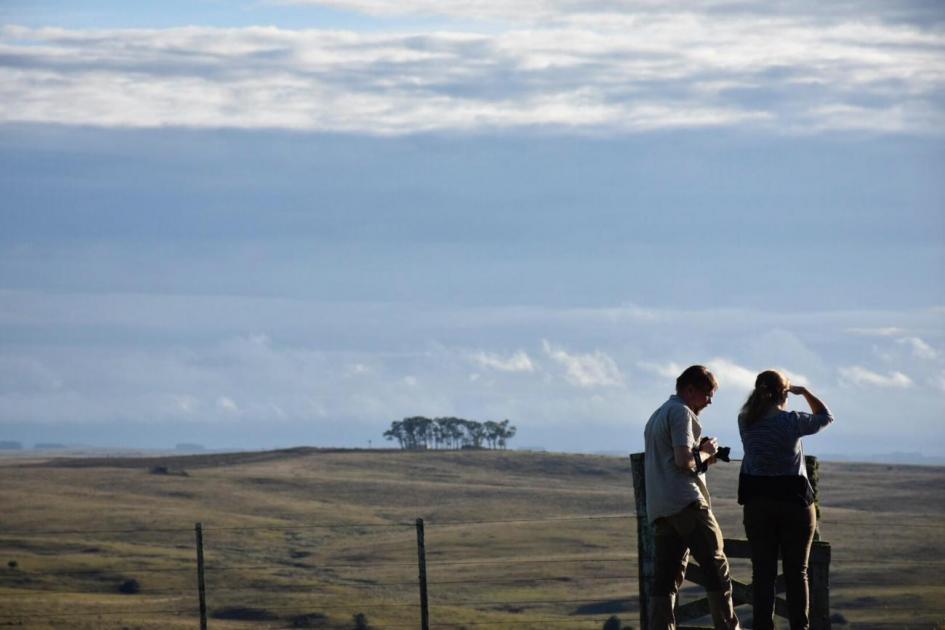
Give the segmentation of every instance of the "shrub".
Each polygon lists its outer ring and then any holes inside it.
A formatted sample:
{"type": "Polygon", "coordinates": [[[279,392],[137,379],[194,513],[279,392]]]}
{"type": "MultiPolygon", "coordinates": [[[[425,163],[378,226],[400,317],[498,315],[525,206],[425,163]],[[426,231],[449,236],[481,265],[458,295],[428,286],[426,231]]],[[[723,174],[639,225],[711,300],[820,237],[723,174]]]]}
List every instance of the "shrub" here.
{"type": "Polygon", "coordinates": [[[277,615],[265,609],[249,607],[241,607],[236,606],[232,607],[226,607],[215,611],[211,613],[211,617],[218,619],[232,620],[253,621],[274,621],[278,619],[277,615]]]}
{"type": "Polygon", "coordinates": [[[368,623],[367,616],[364,614],[359,612],[353,616],[354,626],[355,630],[371,630],[371,629],[368,623]]]}
{"type": "Polygon", "coordinates": [[[173,470],[166,466],[161,465],[157,466],[154,466],[149,469],[149,473],[155,475],[171,475],[187,477],[190,475],[184,470],[173,470]]]}
{"type": "Polygon", "coordinates": [[[605,622],[603,626],[602,630],[621,630],[622,627],[621,622],[617,616],[610,616],[605,622]]]}
{"type": "Polygon", "coordinates": [[[291,628],[322,628],[327,627],[328,619],[326,615],[319,613],[308,613],[295,616],[291,618],[291,628]]]}
{"type": "Polygon", "coordinates": [[[118,586],[118,591],[123,594],[137,594],[140,590],[140,584],[137,580],[132,578],[124,581],[118,586]]]}
{"type": "Polygon", "coordinates": [[[15,560],[12,560],[8,561],[7,566],[11,569],[16,569],[18,566],[18,562],[15,560]]]}

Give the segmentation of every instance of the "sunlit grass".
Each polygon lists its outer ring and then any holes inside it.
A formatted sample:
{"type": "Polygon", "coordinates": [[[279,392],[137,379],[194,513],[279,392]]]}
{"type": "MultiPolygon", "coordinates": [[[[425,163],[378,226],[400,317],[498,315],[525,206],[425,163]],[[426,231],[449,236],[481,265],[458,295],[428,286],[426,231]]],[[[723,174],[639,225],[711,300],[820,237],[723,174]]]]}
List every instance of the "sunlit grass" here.
{"type": "MultiPolygon", "coordinates": [[[[0,621],[35,628],[194,628],[197,612],[194,522],[204,523],[207,597],[212,628],[291,627],[353,628],[352,615],[362,611],[374,628],[420,627],[415,518],[424,517],[432,626],[597,628],[613,613],[627,625],[638,626],[636,540],[629,461],[620,458],[511,452],[303,452],[175,458],[163,462],[175,475],[152,474],[153,460],[98,460],[74,466],[34,466],[15,459],[0,461],[0,496],[5,514],[0,526],[0,621]],[[138,582],[136,594],[120,594],[119,587],[129,579],[138,582]],[[218,618],[241,610],[249,622],[218,618]]],[[[945,587],[940,585],[945,536],[938,524],[945,508],[939,489],[945,480],[944,469],[826,464],[822,468],[823,536],[833,544],[832,608],[855,624],[918,623],[926,627],[945,620],[945,587]],[[881,500],[875,494],[896,489],[881,500]]],[[[713,469],[711,482],[717,514],[727,537],[742,537],[739,508],[733,501],[737,464],[713,469]]],[[[735,575],[746,582],[751,574],[746,562],[734,562],[735,575]]]]}

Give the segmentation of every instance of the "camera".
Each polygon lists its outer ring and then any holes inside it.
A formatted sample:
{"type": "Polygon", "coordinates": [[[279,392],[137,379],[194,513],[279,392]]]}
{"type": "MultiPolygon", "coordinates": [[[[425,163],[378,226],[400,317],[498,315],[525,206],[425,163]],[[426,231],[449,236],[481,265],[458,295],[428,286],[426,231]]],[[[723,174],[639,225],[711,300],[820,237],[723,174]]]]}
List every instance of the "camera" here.
{"type": "MultiPolygon", "coordinates": [[[[714,457],[718,460],[725,462],[730,462],[730,457],[731,447],[719,446],[716,451],[714,457]]],[[[703,437],[700,441],[700,448],[704,442],[711,439],[707,437],[703,437]]]]}

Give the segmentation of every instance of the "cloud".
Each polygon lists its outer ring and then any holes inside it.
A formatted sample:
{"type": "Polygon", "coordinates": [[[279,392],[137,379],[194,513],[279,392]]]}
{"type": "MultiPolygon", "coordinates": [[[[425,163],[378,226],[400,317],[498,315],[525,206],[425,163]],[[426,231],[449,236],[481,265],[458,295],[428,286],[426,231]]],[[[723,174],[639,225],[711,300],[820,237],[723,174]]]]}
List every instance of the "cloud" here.
{"type": "Polygon", "coordinates": [[[930,379],[930,384],[935,388],[941,391],[945,392],[945,370],[941,371],[941,372],[930,379]]]}
{"type": "MultiPolygon", "coordinates": [[[[728,359],[722,358],[715,358],[706,363],[709,368],[720,382],[720,387],[733,387],[739,390],[750,390],[754,388],[754,384],[757,373],[728,359]]],[[[657,363],[643,361],[636,364],[643,370],[657,374],[663,378],[675,380],[683,370],[683,366],[675,362],[657,363]]],[[[779,367],[774,368],[786,376],[793,384],[809,384],[809,379],[804,375],[779,367]]]]}
{"type": "Polygon", "coordinates": [[[217,407],[225,412],[230,413],[238,413],[240,410],[238,405],[230,398],[226,396],[221,396],[217,398],[216,403],[217,407]]]}
{"type": "Polygon", "coordinates": [[[461,0],[404,0],[397,2],[386,0],[270,0],[272,4],[327,7],[381,17],[401,15],[428,16],[440,16],[460,20],[484,21],[535,26],[572,20],[594,20],[611,17],[667,15],[671,14],[693,15],[708,14],[738,16],[749,15],[759,20],[788,15],[823,21],[842,19],[857,10],[862,15],[877,16],[902,22],[935,24],[943,19],[931,4],[925,6],[921,3],[901,3],[893,7],[887,2],[872,0],[824,3],[810,0],[796,0],[790,3],[734,2],[730,0],[702,0],[698,2],[685,2],[649,0],[622,0],[606,2],[580,2],[573,0],[520,0],[516,2],[501,0],[479,0],[472,2],[461,0]]]}
{"type": "Polygon", "coordinates": [[[533,372],[535,367],[528,354],[523,351],[518,351],[507,357],[496,354],[488,353],[480,351],[472,354],[471,357],[472,361],[483,367],[504,372],[533,372]]]}
{"type": "Polygon", "coordinates": [[[33,392],[40,394],[54,392],[62,388],[64,383],[54,367],[35,358],[27,357],[0,356],[0,394],[7,392],[33,392]]]}
{"type": "Polygon", "coordinates": [[[712,358],[706,365],[716,377],[719,382],[720,389],[731,387],[742,390],[753,390],[757,372],[741,366],[726,358],[712,358]]]}
{"type": "Polygon", "coordinates": [[[571,354],[560,348],[554,346],[545,339],[542,343],[545,352],[549,357],[566,369],[566,378],[571,384],[585,388],[598,387],[619,386],[623,385],[623,377],[615,361],[608,355],[600,351],[588,354],[571,354]]]}
{"type": "Polygon", "coordinates": [[[278,0],[276,4],[294,5],[323,6],[370,15],[383,17],[401,15],[439,16],[465,20],[485,20],[524,23],[536,23],[562,17],[568,13],[569,4],[558,0],[519,0],[515,2],[504,2],[500,0],[479,0],[475,2],[464,2],[460,0],[409,0],[402,2],[391,2],[387,0],[278,0]]]}
{"type": "Polygon", "coordinates": [[[879,337],[891,337],[903,334],[905,330],[901,328],[893,326],[885,326],[883,327],[855,327],[846,329],[846,332],[853,335],[879,337]]]}
{"type": "Polygon", "coordinates": [[[348,376],[356,376],[363,375],[367,374],[371,372],[371,368],[363,363],[357,362],[347,366],[344,373],[348,376]]]}
{"type": "Polygon", "coordinates": [[[655,374],[667,379],[675,380],[680,375],[684,368],[681,365],[674,362],[662,363],[657,363],[646,361],[640,361],[636,365],[645,371],[655,374]]]}
{"type": "Polygon", "coordinates": [[[630,3],[616,11],[574,10],[583,5],[569,2],[384,2],[367,0],[320,3],[376,15],[391,11],[504,21],[483,29],[472,23],[434,32],[296,31],[272,27],[85,30],[7,26],[0,30],[0,121],[134,127],[159,126],[261,128],[396,134],[443,130],[547,129],[629,133],[659,129],[752,126],[773,131],[808,133],[837,130],[939,133],[945,126],[945,115],[938,96],[945,85],[945,40],[917,22],[885,22],[879,14],[868,20],[852,8],[836,15],[766,14],[760,4],[750,11],[712,11],[712,7],[654,10],[655,3],[630,3]]]}
{"type": "Polygon", "coordinates": [[[913,386],[913,382],[908,376],[903,373],[898,371],[894,371],[886,375],[875,372],[860,366],[852,366],[839,369],[841,379],[845,382],[852,385],[860,387],[903,388],[909,388],[913,386]]]}
{"type": "MultiPolygon", "coordinates": [[[[615,448],[614,433],[637,441],[642,423],[671,390],[673,381],[687,364],[708,357],[723,386],[707,415],[734,431],[731,421],[757,369],[780,365],[752,354],[753,339],[770,341],[770,330],[786,330],[822,354],[805,360],[805,352],[784,361],[793,381],[810,374],[817,392],[839,413],[858,418],[858,429],[904,448],[903,440],[933,442],[922,420],[943,414],[941,363],[910,361],[910,348],[890,340],[902,360],[872,374],[894,385],[881,388],[854,371],[838,383],[837,367],[862,365],[862,339],[835,332],[889,321],[906,330],[940,330],[943,313],[932,310],[869,313],[816,313],[653,309],[654,318],[626,320],[611,308],[500,307],[472,308],[450,304],[340,303],[331,301],[232,296],[34,293],[4,291],[0,293],[0,327],[9,341],[0,360],[0,425],[8,436],[17,423],[31,423],[37,435],[48,436],[64,424],[78,432],[103,421],[170,436],[169,424],[178,426],[179,442],[206,423],[217,434],[236,439],[249,425],[280,430],[286,443],[353,444],[353,432],[376,441],[390,420],[411,415],[451,415],[479,419],[511,419],[520,429],[521,443],[571,450],[579,441],[591,450],[615,448]],[[525,366],[518,353],[527,356],[535,371],[505,372],[473,361],[477,352],[506,366],[525,366]],[[908,431],[888,433],[889,410],[909,406],[917,417],[903,420],[908,431]],[[904,388],[897,371],[916,384],[904,388]],[[544,437],[549,427],[558,427],[557,437],[544,437]]],[[[245,447],[272,443],[245,439],[245,447]]],[[[844,436],[838,435],[833,445],[842,451],[844,436]]],[[[939,338],[922,332],[932,346],[939,338]]]]}
{"type": "Polygon", "coordinates": [[[188,415],[193,414],[197,409],[200,403],[199,399],[194,396],[186,394],[181,395],[176,395],[172,396],[175,409],[188,415]]]}
{"type": "Polygon", "coordinates": [[[774,368],[788,378],[791,384],[796,385],[808,386],[812,383],[809,378],[803,374],[798,373],[782,368],[774,368]]]}
{"type": "Polygon", "coordinates": [[[922,359],[935,359],[938,355],[937,351],[931,346],[919,337],[907,337],[896,340],[897,342],[910,348],[914,357],[922,359]]]}

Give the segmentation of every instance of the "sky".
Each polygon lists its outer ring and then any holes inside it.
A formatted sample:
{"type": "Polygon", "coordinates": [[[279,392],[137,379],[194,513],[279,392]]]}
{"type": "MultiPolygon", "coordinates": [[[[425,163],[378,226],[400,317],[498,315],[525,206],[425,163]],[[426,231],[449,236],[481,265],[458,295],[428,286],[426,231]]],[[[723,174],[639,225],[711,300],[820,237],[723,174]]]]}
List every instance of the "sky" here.
{"type": "Polygon", "coordinates": [[[391,421],[414,415],[510,421],[519,428],[511,446],[586,452],[640,451],[643,425],[688,364],[707,364],[720,379],[720,391],[702,415],[705,431],[740,449],[735,418],[759,371],[775,367],[821,396],[838,420],[822,434],[806,439],[807,452],[853,457],[898,451],[938,457],[945,396],[945,7],[940,2],[796,2],[604,0],[365,0],[86,2],[8,0],[0,5],[0,440],[160,448],[183,442],[242,449],[298,445],[378,447],[391,421]]]}

